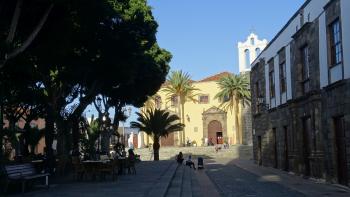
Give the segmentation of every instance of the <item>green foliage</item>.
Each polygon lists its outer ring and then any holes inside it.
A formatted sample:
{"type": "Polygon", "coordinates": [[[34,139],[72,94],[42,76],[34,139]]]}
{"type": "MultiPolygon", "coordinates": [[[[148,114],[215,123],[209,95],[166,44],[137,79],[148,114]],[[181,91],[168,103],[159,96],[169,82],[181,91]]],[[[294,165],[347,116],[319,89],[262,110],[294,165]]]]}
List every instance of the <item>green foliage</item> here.
{"type": "MultiPolygon", "coordinates": [[[[156,93],[164,81],[169,70],[169,63],[172,57],[170,53],[158,46],[156,41],[157,23],[154,19],[151,9],[146,0],[76,0],[72,1],[62,0],[34,0],[23,4],[16,33],[12,42],[3,42],[7,38],[16,5],[16,1],[1,1],[0,9],[0,86],[8,87],[4,94],[4,103],[9,114],[15,114],[9,110],[21,108],[31,112],[21,116],[23,118],[29,115],[45,118],[47,127],[45,134],[46,142],[51,143],[54,133],[54,124],[61,120],[67,120],[73,132],[73,143],[78,145],[78,137],[77,121],[87,106],[93,102],[97,95],[102,95],[108,97],[110,106],[118,108],[130,104],[139,107],[146,101],[148,96],[156,93]],[[53,4],[53,7],[39,33],[26,49],[14,58],[6,61],[6,66],[1,68],[2,61],[7,54],[21,46],[33,31],[46,12],[53,4]]],[[[92,152],[91,142],[86,142],[85,151],[92,152]]],[[[92,141],[96,135],[90,130],[87,134],[92,141]]],[[[124,119],[119,114],[117,118],[124,119]]],[[[51,148],[50,144],[45,145],[51,148]]],[[[16,118],[20,118],[16,113],[16,118]]]]}
{"type": "Polygon", "coordinates": [[[232,112],[233,108],[237,108],[238,105],[241,101],[243,105],[248,104],[250,104],[250,86],[248,78],[244,75],[227,75],[229,76],[222,77],[217,83],[219,87],[220,91],[216,94],[215,99],[219,99],[223,102],[219,105],[226,111],[230,110],[232,114],[232,112]]]}
{"type": "MultiPolygon", "coordinates": [[[[196,96],[198,96],[193,92],[199,90],[193,86],[193,84],[189,74],[184,72],[180,70],[181,71],[172,71],[169,77],[168,78],[167,83],[163,91],[166,93],[168,102],[173,96],[177,96],[178,99],[181,106],[179,106],[179,111],[181,111],[181,117],[182,123],[185,123],[185,116],[184,118],[185,112],[185,103],[188,101],[197,102],[196,96]]],[[[180,143],[184,144],[185,142],[185,132],[183,132],[181,138],[180,143]]]]}
{"type": "Polygon", "coordinates": [[[167,137],[169,133],[182,130],[184,126],[183,124],[179,123],[179,119],[180,120],[178,116],[167,111],[159,109],[154,109],[156,110],[149,110],[145,113],[135,113],[138,115],[137,122],[131,122],[131,127],[134,128],[139,128],[141,132],[142,131],[157,138],[163,137],[167,137]]]}
{"type": "Polygon", "coordinates": [[[96,152],[96,141],[97,141],[99,137],[101,132],[100,129],[100,125],[98,120],[92,120],[88,127],[86,131],[86,133],[82,134],[80,141],[82,145],[82,151],[85,155],[89,155],[91,158],[96,152]]]}
{"type": "Polygon", "coordinates": [[[169,101],[173,95],[178,96],[180,99],[179,103],[183,104],[187,101],[191,101],[196,102],[197,100],[195,97],[194,91],[199,90],[195,88],[194,87],[190,75],[180,70],[181,71],[172,71],[169,77],[168,78],[167,83],[164,89],[163,90],[167,95],[169,101]]]}
{"type": "Polygon", "coordinates": [[[185,126],[178,121],[180,120],[178,116],[169,112],[165,110],[156,109],[154,110],[149,110],[148,109],[146,113],[137,113],[138,117],[136,122],[134,121],[130,123],[132,128],[138,128],[149,135],[153,136],[153,140],[154,142],[153,146],[154,152],[154,160],[159,160],[159,150],[160,146],[159,141],[161,137],[166,137],[171,133],[173,132],[182,130],[185,126]]]}

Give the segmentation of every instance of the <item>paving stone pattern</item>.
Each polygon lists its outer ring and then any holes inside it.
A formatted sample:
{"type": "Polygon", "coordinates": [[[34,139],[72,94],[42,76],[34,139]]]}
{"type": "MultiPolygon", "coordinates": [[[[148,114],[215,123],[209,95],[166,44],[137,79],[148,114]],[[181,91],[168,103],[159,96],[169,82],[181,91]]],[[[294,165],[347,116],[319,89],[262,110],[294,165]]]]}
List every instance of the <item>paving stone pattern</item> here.
{"type": "Polygon", "coordinates": [[[223,165],[218,163],[214,164],[207,165],[207,174],[215,184],[220,192],[221,196],[228,197],[254,196],[265,197],[277,197],[281,196],[286,197],[291,196],[295,197],[299,197],[304,196],[303,194],[288,188],[276,183],[266,181],[262,178],[255,175],[236,166],[232,165],[223,165]]]}

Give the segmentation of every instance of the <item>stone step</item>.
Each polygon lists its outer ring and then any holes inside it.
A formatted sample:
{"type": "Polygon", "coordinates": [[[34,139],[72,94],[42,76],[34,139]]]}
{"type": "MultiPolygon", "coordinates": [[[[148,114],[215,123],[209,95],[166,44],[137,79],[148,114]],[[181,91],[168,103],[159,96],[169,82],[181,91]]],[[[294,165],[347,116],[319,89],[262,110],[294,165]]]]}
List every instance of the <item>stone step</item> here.
{"type": "Polygon", "coordinates": [[[204,195],[202,195],[199,183],[199,181],[195,175],[193,171],[192,173],[191,180],[192,192],[192,196],[195,197],[201,197],[204,195]]]}
{"type": "MultiPolygon", "coordinates": [[[[226,149],[222,149],[217,152],[216,152],[214,147],[213,146],[209,147],[161,147],[160,150],[160,160],[169,160],[169,159],[173,160],[175,156],[176,155],[181,151],[185,155],[192,154],[194,160],[198,156],[203,156],[215,158],[229,158],[236,159],[234,158],[248,159],[252,158],[252,146],[238,145],[233,145],[226,149]]],[[[152,155],[152,151],[149,151],[151,150],[144,148],[140,148],[142,149],[135,149],[136,153],[141,155],[141,160],[148,160],[153,159],[152,155]]]]}
{"type": "Polygon", "coordinates": [[[182,184],[182,189],[181,196],[184,197],[192,197],[192,181],[193,173],[194,169],[187,166],[185,166],[184,174],[182,184]]]}
{"type": "Polygon", "coordinates": [[[184,166],[180,165],[177,168],[177,169],[174,176],[171,181],[167,191],[165,195],[167,197],[177,197],[181,196],[182,186],[183,178],[185,170],[184,166]]]}
{"type": "Polygon", "coordinates": [[[177,171],[178,165],[174,162],[170,162],[169,167],[163,172],[161,176],[157,182],[158,183],[154,185],[146,195],[146,196],[153,197],[163,197],[165,196],[167,192],[171,182],[175,176],[175,174],[177,171]]]}

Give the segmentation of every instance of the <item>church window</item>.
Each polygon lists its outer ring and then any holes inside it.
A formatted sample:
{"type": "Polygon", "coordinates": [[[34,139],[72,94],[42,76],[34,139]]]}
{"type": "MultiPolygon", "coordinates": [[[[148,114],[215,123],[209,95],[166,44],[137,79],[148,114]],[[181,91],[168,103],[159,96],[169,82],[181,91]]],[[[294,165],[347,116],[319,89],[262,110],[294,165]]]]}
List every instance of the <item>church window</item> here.
{"type": "Polygon", "coordinates": [[[256,39],[252,38],[250,40],[251,45],[255,45],[255,40],[256,39]]]}
{"type": "Polygon", "coordinates": [[[261,49],[259,48],[257,48],[255,49],[256,55],[257,56],[261,53],[261,49]]]}
{"type": "Polygon", "coordinates": [[[245,52],[245,58],[246,68],[249,68],[250,66],[250,53],[249,49],[246,49],[245,52]]]}

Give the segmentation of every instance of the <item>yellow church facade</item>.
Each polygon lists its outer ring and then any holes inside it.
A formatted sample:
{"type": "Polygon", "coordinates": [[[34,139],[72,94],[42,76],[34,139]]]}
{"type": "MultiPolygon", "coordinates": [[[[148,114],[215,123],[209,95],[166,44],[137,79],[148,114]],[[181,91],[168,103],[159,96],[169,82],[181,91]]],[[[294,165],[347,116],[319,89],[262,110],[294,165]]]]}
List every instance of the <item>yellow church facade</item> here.
{"type": "MultiPolygon", "coordinates": [[[[193,86],[197,89],[194,93],[196,102],[188,101],[185,103],[184,110],[184,117],[185,123],[184,136],[185,142],[181,142],[181,132],[176,132],[171,134],[166,138],[162,138],[160,142],[162,146],[177,146],[185,144],[190,144],[194,146],[203,146],[221,144],[242,144],[242,124],[241,117],[242,105],[238,111],[225,111],[220,107],[221,101],[214,96],[221,90],[217,84],[217,80],[232,73],[225,72],[212,76],[208,77],[202,80],[197,81],[193,81],[193,86]],[[235,125],[235,117],[237,113],[238,119],[238,125],[235,125]]],[[[166,92],[164,92],[164,85],[157,93],[155,97],[155,108],[165,109],[180,116],[179,109],[179,104],[177,100],[177,97],[169,98],[166,92]]],[[[152,143],[151,137],[144,134],[146,139],[145,144],[152,143]]]]}

